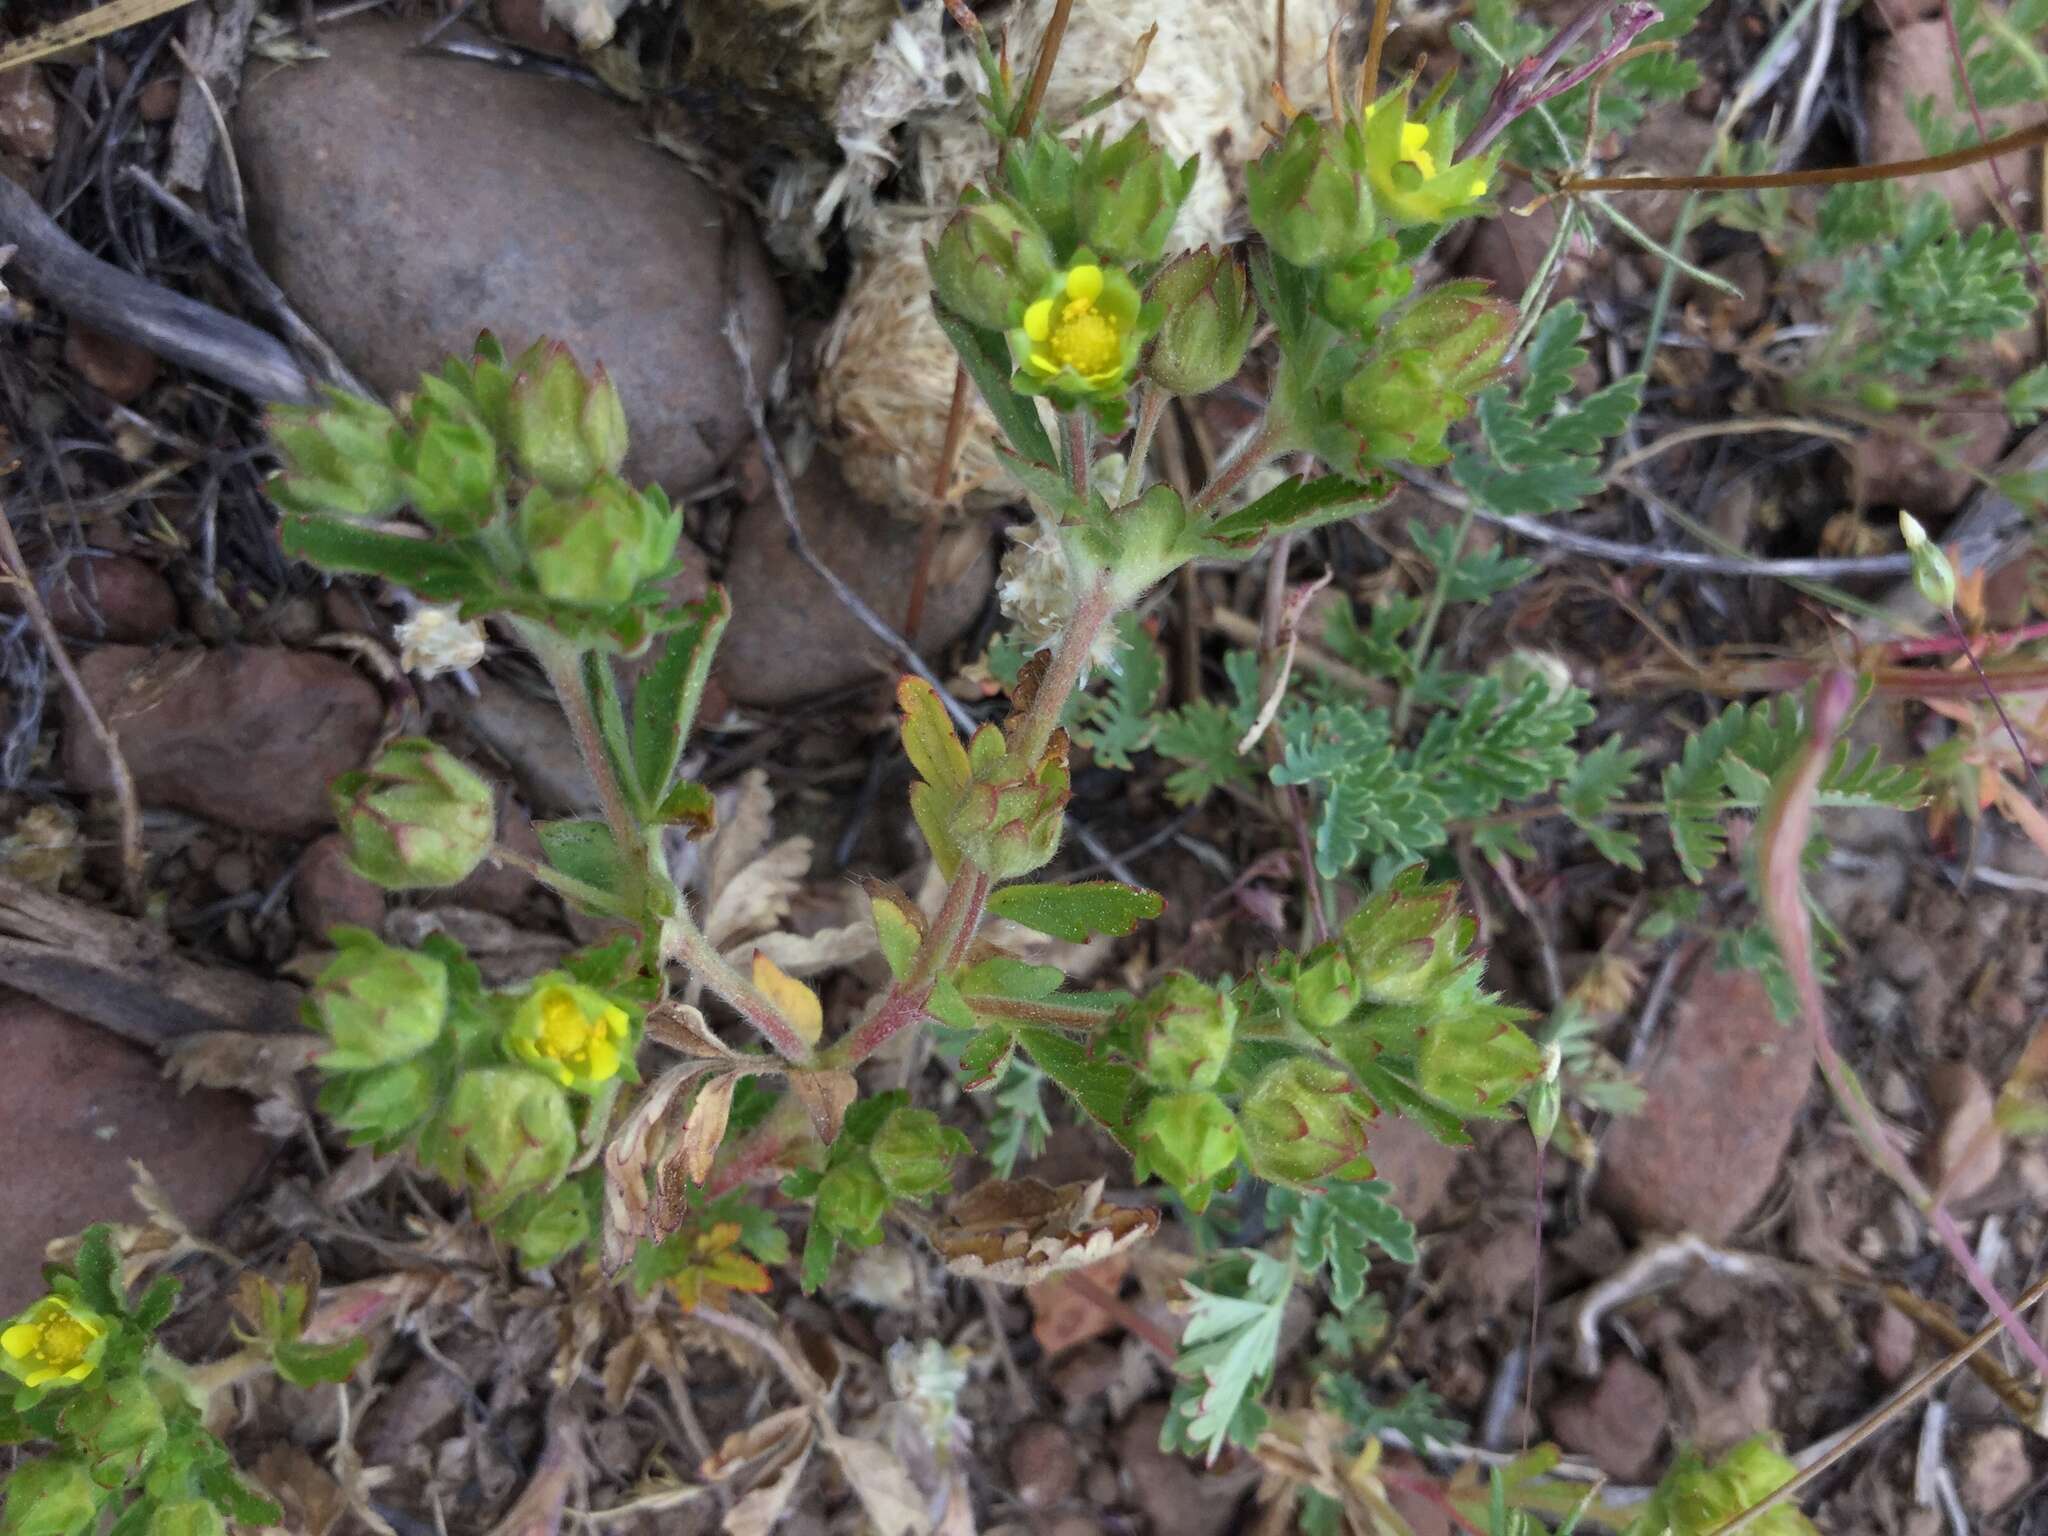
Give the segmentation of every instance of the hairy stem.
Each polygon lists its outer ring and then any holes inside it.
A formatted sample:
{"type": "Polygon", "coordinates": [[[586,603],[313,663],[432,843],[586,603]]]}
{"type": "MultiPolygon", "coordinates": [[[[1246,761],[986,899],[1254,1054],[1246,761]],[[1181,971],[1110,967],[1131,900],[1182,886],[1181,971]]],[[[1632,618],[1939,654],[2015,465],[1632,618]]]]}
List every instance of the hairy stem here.
{"type": "Polygon", "coordinates": [[[792,1062],[807,1062],[811,1048],[783,1017],[778,1009],[723,957],[686,911],[681,910],[664,921],[663,955],[681,962],[705,987],[732,1006],[767,1039],[779,1055],[792,1062]]]}
{"type": "Polygon", "coordinates": [[[1279,433],[1269,414],[1255,434],[1197,495],[1190,510],[1201,515],[1211,511],[1255,470],[1272,457],[1278,443],[1279,433]]]}
{"type": "Polygon", "coordinates": [[[1029,707],[1010,735],[1011,751],[1025,763],[1034,763],[1044,752],[1083,673],[1097,637],[1113,615],[1117,604],[1106,574],[1098,579],[1077,605],[1072,619],[1056,644],[1051,665],[1039,683],[1029,707]]]}
{"type": "Polygon", "coordinates": [[[539,624],[514,620],[517,633],[541,665],[562,706],[587,774],[595,786],[624,874],[626,886],[619,897],[627,912],[638,917],[644,911],[649,883],[644,854],[645,840],[616,775],[582,671],[580,650],[539,624]]]}
{"type": "Polygon", "coordinates": [[[1127,468],[1119,491],[1117,505],[1126,505],[1135,498],[1141,485],[1144,469],[1155,433],[1171,396],[1156,384],[1148,382],[1145,387],[1129,453],[1127,468]]]}

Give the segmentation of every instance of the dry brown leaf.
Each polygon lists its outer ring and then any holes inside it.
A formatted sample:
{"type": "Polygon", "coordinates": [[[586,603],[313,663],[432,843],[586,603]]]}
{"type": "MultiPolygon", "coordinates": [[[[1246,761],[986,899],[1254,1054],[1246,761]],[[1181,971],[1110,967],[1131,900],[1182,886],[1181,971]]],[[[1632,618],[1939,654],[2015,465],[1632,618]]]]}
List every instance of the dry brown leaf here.
{"type": "Polygon", "coordinates": [[[728,1435],[699,1469],[699,1475],[710,1481],[722,1481],[749,1464],[762,1461],[769,1471],[782,1467],[808,1449],[816,1433],[810,1409],[804,1406],[794,1406],[777,1411],[728,1435]]]}
{"type": "Polygon", "coordinates": [[[683,1129],[679,1154],[683,1171],[691,1183],[701,1186],[708,1178],[726,1130],[734,1093],[745,1073],[729,1072],[720,1075],[707,1082],[698,1095],[683,1129]]]}
{"type": "Polygon", "coordinates": [[[809,1072],[792,1072],[788,1078],[789,1084],[809,1113],[821,1142],[829,1145],[836,1140],[845,1115],[858,1093],[857,1081],[850,1072],[835,1070],[809,1072]]]}
{"type": "Polygon", "coordinates": [[[1113,1206],[1100,1201],[1105,1179],[1054,1188],[1034,1179],[989,1180],[963,1196],[931,1234],[932,1244],[954,1275],[1014,1285],[1029,1285],[1068,1271],[1090,1267],[1151,1237],[1159,1227],[1160,1213],[1156,1208],[1113,1206]]]}
{"type": "Polygon", "coordinates": [[[660,1163],[665,1139],[665,1115],[678,1095],[699,1077],[714,1068],[714,1061],[701,1058],[672,1067],[655,1081],[618,1128],[605,1151],[605,1225],[602,1260],[606,1274],[614,1274],[626,1264],[639,1240],[664,1237],[648,1188],[648,1170],[660,1163]]]}
{"type": "Polygon", "coordinates": [[[763,953],[790,975],[807,976],[852,965],[878,949],[878,943],[872,921],[864,920],[821,930],[807,935],[777,930],[746,941],[726,953],[735,965],[749,963],[752,953],[763,953]]]}
{"type": "MultiPolygon", "coordinates": [[[[1058,1275],[1029,1288],[1026,1298],[1033,1312],[1032,1335],[1048,1357],[1116,1330],[1120,1326],[1094,1298],[1072,1283],[1072,1275],[1058,1275]]],[[[1079,1272],[1114,1297],[1117,1293],[1131,1264],[1129,1253],[1120,1253],[1079,1272]]]]}
{"type": "Polygon", "coordinates": [[[395,1326],[425,1306],[461,1300],[470,1284],[453,1273],[418,1270],[402,1271],[337,1287],[323,1295],[313,1308],[302,1337],[307,1344],[341,1343],[387,1321],[395,1326]]]}
{"type": "Polygon", "coordinates": [[[257,1100],[259,1120],[267,1133],[288,1135],[308,1123],[297,1079],[327,1048],[327,1042],[316,1034],[283,1035],[233,1031],[206,1031],[172,1041],[166,1052],[165,1075],[174,1079],[183,1092],[198,1087],[241,1092],[257,1100]]]}
{"type": "Polygon", "coordinates": [[[574,1417],[566,1412],[550,1413],[551,1422],[547,1444],[538,1468],[510,1510],[493,1529],[492,1536],[555,1536],[559,1532],[571,1485],[583,1478],[585,1465],[574,1417]]]}
{"type": "Polygon", "coordinates": [[[658,1004],[647,1013],[646,1032],[649,1038],[685,1056],[731,1059],[737,1054],[712,1032],[700,1010],[685,1003],[671,1000],[658,1004]]]}
{"type": "Polygon", "coordinates": [[[756,1487],[736,1503],[727,1514],[722,1529],[729,1536],[768,1536],[785,1512],[808,1461],[809,1441],[805,1442],[803,1455],[794,1460],[772,1479],[756,1487]]]}
{"type": "Polygon", "coordinates": [[[1923,1171],[1943,1200],[1963,1202],[1980,1192],[1996,1178],[2002,1165],[2003,1138],[1995,1121],[1995,1100],[1989,1087],[1978,1072],[1965,1062],[1937,1063],[1928,1074],[1928,1092],[1937,1116],[1937,1130],[1923,1150],[1923,1171]]]}
{"type": "Polygon", "coordinates": [[[877,1441],[828,1433],[826,1447],[836,1460],[879,1536],[928,1536],[931,1526],[924,1499],[898,1456],[877,1441]]]}
{"type": "Polygon", "coordinates": [[[262,1452],[251,1469],[255,1479],[284,1511],[285,1527],[298,1536],[327,1536],[347,1512],[347,1502],[337,1482],[303,1450],[279,1443],[262,1452]]]}

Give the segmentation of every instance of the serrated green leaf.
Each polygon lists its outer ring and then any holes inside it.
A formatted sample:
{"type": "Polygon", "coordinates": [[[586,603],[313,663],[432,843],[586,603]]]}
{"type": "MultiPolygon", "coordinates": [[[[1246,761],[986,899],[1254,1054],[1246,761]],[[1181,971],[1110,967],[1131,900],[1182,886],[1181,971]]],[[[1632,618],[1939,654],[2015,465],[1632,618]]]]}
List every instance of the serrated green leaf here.
{"type": "Polygon", "coordinates": [[[1301,476],[1291,477],[1242,508],[1218,519],[1205,530],[1206,538],[1229,553],[1247,553],[1278,533],[1304,531],[1361,514],[1382,502],[1396,489],[1394,481],[1384,478],[1366,486],[1340,476],[1328,475],[1311,479],[1301,476]]]}
{"type": "Polygon", "coordinates": [[[535,822],[535,832],[549,863],[568,877],[607,893],[619,892],[626,873],[607,824],[599,819],[578,819],[535,822]]]}
{"type": "Polygon", "coordinates": [[[1108,880],[1067,884],[1027,884],[1002,887],[990,896],[987,906],[989,912],[1067,942],[1082,943],[1099,936],[1122,937],[1132,933],[1139,922],[1156,919],[1164,909],[1164,900],[1158,893],[1108,880]]]}
{"type": "Polygon", "coordinates": [[[1116,1135],[1124,1132],[1127,1108],[1139,1075],[1128,1065],[1092,1055],[1088,1046],[1054,1030],[1026,1026],[1016,1031],[1016,1039],[1036,1066],[1068,1093],[1085,1112],[1116,1135]]]}
{"type": "Polygon", "coordinates": [[[898,689],[898,702],[902,715],[901,734],[907,757],[925,784],[929,785],[948,806],[969,785],[971,774],[967,751],[960,741],[944,705],[933,688],[918,677],[904,677],[898,689]]]}
{"type": "Polygon", "coordinates": [[[1277,1188],[1268,1195],[1268,1221],[1289,1223],[1294,1237],[1293,1259],[1311,1272],[1327,1271],[1331,1300],[1340,1312],[1347,1311],[1360,1301],[1370,1264],[1370,1248],[1377,1247],[1399,1264],[1414,1264],[1417,1256],[1415,1228],[1391,1201],[1392,1186],[1380,1180],[1338,1183],[1315,1195],[1277,1188]]]}
{"type": "Polygon", "coordinates": [[[1176,1390],[1163,1434],[1168,1447],[1198,1452],[1212,1462],[1226,1443],[1246,1444],[1263,1426],[1265,1416],[1257,1400],[1272,1380],[1286,1302],[1292,1289],[1293,1273],[1289,1265],[1262,1253],[1241,1253],[1214,1263],[1182,1283],[1189,1305],[1173,1369],[1182,1382],[1176,1390]]]}
{"type": "Polygon", "coordinates": [[[322,516],[289,512],[280,523],[280,541],[285,554],[331,571],[385,577],[434,602],[489,601],[494,587],[464,555],[444,541],[392,534],[322,516]]]}
{"type": "Polygon", "coordinates": [[[966,368],[1011,448],[1025,459],[1050,465],[1058,457],[1039,417],[1034,400],[1020,395],[1011,387],[1012,366],[1005,340],[995,332],[981,329],[952,314],[934,299],[931,310],[966,368]]]}
{"type": "Polygon", "coordinates": [[[90,1309],[112,1318],[126,1315],[125,1297],[119,1285],[119,1257],[114,1245],[110,1225],[95,1222],[83,1235],[74,1265],[81,1298],[90,1309]]]}
{"type": "Polygon", "coordinates": [[[995,1027],[980,1031],[969,1038],[960,1051],[959,1064],[963,1088],[969,1092],[979,1092],[997,1084],[1012,1061],[1015,1047],[1015,1035],[1009,1028],[995,1027]]]}
{"type": "Polygon", "coordinates": [[[716,648],[731,613],[723,588],[714,588],[704,599],[689,606],[690,621],[665,636],[658,659],[634,688],[632,748],[641,804],[650,808],[663,805],[698,709],[716,648]]]}
{"type": "Polygon", "coordinates": [[[368,1340],[361,1338],[354,1338],[330,1345],[309,1345],[298,1342],[283,1342],[276,1345],[273,1354],[273,1362],[280,1377],[291,1385],[302,1387],[343,1382],[349,1378],[368,1351],[368,1340]]]}

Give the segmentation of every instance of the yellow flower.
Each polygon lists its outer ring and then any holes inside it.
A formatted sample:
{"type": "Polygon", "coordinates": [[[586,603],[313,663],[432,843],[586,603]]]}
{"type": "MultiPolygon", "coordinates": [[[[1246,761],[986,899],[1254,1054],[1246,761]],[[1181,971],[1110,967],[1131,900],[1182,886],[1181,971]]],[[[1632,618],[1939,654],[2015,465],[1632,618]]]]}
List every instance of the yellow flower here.
{"type": "Polygon", "coordinates": [[[558,971],[539,976],[516,1012],[507,1036],[510,1049],[519,1059],[549,1075],[563,1087],[588,1093],[618,1074],[624,1061],[623,1049],[631,1038],[631,1022],[626,1012],[595,990],[558,971]]]}
{"type": "Polygon", "coordinates": [[[1051,395],[1059,405],[1070,408],[1081,401],[1122,395],[1146,334],[1140,296],[1128,277],[1116,268],[1105,268],[1083,255],[1072,267],[1058,274],[1024,311],[1021,325],[1007,333],[1020,388],[1030,393],[1051,395]]]}
{"type": "Polygon", "coordinates": [[[1377,208],[1394,225],[1434,224],[1465,215],[1484,196],[1499,158],[1498,151],[1462,160],[1456,159],[1457,128],[1450,112],[1442,112],[1415,121],[1406,114],[1408,92],[1406,88],[1373,101],[1365,108],[1366,167],[1377,208]]]}
{"type": "Polygon", "coordinates": [[[96,1368],[112,1326],[101,1315],[50,1294],[13,1320],[0,1334],[0,1367],[33,1390],[54,1382],[75,1383],[85,1380],[96,1368]]]}

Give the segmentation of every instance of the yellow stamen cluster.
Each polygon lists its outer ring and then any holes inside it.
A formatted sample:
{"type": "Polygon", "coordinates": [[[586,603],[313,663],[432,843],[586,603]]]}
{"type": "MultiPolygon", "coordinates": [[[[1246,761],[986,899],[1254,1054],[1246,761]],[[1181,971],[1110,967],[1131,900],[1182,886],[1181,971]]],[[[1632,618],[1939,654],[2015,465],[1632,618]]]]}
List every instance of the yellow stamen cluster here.
{"type": "Polygon", "coordinates": [[[564,984],[543,985],[521,1009],[524,1028],[514,1032],[512,1047],[522,1059],[548,1073],[565,1087],[606,1081],[619,1071],[622,1060],[621,1048],[629,1037],[629,1021],[623,1010],[594,996],[586,999],[564,984]]]}
{"type": "Polygon", "coordinates": [[[50,1295],[0,1333],[0,1353],[5,1355],[10,1371],[31,1389],[57,1381],[82,1382],[94,1370],[93,1345],[109,1331],[104,1321],[92,1313],[70,1307],[62,1299],[50,1295]]]}
{"type": "Polygon", "coordinates": [[[1400,135],[1400,157],[1403,162],[1414,165],[1426,179],[1437,175],[1436,161],[1428,150],[1429,130],[1425,124],[1416,122],[1403,122],[1400,135]]]}
{"type": "Polygon", "coordinates": [[[1043,298],[1029,305],[1024,316],[1024,329],[1033,346],[1027,365],[1048,379],[1069,367],[1090,385],[1106,384],[1116,377],[1122,365],[1123,330],[1117,319],[1096,305],[1104,286],[1102,269],[1094,265],[1078,265],[1067,273],[1064,299],[1043,298]]]}

